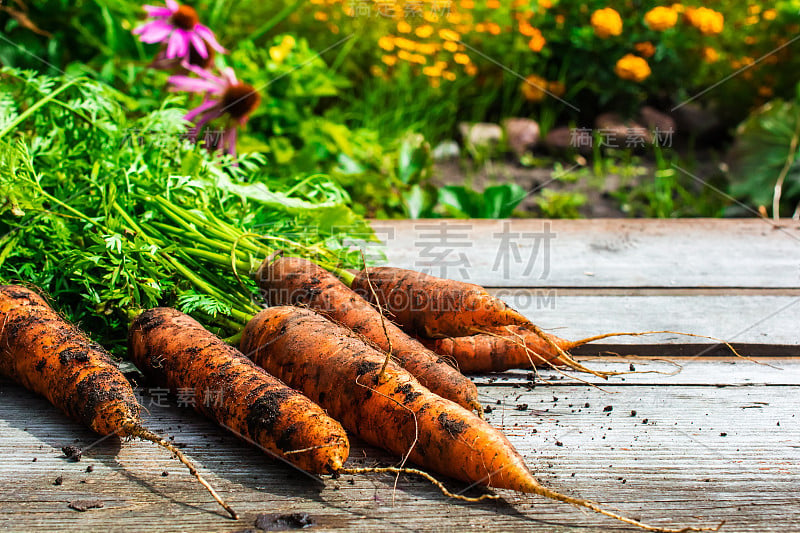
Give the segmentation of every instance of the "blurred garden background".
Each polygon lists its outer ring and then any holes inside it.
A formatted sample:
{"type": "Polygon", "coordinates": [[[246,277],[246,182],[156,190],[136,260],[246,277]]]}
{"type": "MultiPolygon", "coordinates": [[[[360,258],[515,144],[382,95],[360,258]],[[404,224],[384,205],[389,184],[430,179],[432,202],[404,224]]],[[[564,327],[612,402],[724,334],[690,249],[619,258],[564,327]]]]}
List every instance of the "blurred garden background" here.
{"type": "MultiPolygon", "coordinates": [[[[3,67],[0,103],[7,111],[0,129],[4,134],[57,83],[32,88],[32,79],[79,80],[113,90],[131,144],[151,142],[163,132],[135,121],[155,111],[175,110],[174,119],[208,102],[208,85],[185,86],[194,71],[234,72],[239,85],[220,94],[227,111],[202,119],[206,129],[221,136],[191,135],[182,142],[198,141],[198,149],[236,146],[236,156],[217,151],[213,157],[234,158],[239,178],[265,183],[270,191],[303,195],[305,200],[336,197],[358,216],[383,218],[480,217],[799,217],[800,64],[800,1],[750,2],[739,0],[675,3],[655,1],[461,0],[392,1],[334,0],[155,2],[147,13],[142,3],[125,0],[3,0],[0,4],[0,63],[3,67]],[[178,28],[207,27],[220,44],[216,52],[205,34],[183,54],[195,71],[168,59],[179,47],[157,25],[141,29],[154,20],[178,28]]],[[[93,114],[86,90],[70,97],[93,114]]],[[[185,117],[197,123],[210,106],[185,117]]],[[[190,163],[185,160],[173,164],[175,173],[190,163]]]]}

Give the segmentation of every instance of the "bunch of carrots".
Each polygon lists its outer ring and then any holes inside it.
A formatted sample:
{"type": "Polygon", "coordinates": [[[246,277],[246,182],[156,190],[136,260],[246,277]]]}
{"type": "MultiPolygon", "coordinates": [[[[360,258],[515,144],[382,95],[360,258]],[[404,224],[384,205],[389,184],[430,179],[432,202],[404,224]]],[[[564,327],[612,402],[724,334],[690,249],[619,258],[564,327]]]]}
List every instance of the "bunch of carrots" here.
{"type": "MultiPolygon", "coordinates": [[[[423,475],[450,497],[471,501],[498,497],[488,493],[476,498],[452,494],[430,472],[486,487],[532,493],[582,507],[645,529],[656,531],[700,531],[714,528],[669,529],[651,526],[601,508],[597,503],[564,495],[540,484],[508,439],[483,419],[476,387],[462,372],[482,372],[540,365],[562,366],[602,375],[581,365],[568,354],[570,349],[591,339],[571,343],[548,334],[479,286],[436,278],[412,271],[388,267],[346,271],[325,262],[284,255],[247,235],[230,233],[230,227],[188,223],[176,228],[137,226],[136,230],[157,245],[175,238],[194,241],[182,249],[200,264],[223,263],[237,271],[247,267],[268,306],[237,301],[238,312],[223,322],[236,334],[225,342],[188,315],[167,307],[132,312],[128,340],[129,357],[151,380],[167,387],[224,390],[222,405],[196,405],[197,409],[242,439],[299,468],[317,474],[389,472],[423,475]],[[346,468],[349,446],[347,431],[402,458],[400,467],[346,468]],[[230,238],[230,256],[222,255],[218,247],[230,238]],[[405,466],[407,461],[417,464],[421,470],[405,466]]],[[[146,438],[172,450],[234,518],[236,514],[176,449],[144,427],[130,386],[100,346],[90,342],[84,333],[67,323],[36,293],[19,285],[0,287],[0,372],[44,396],[63,411],[99,433],[146,438]]],[[[160,205],[181,219],[180,208],[163,200],[160,205]]]]}

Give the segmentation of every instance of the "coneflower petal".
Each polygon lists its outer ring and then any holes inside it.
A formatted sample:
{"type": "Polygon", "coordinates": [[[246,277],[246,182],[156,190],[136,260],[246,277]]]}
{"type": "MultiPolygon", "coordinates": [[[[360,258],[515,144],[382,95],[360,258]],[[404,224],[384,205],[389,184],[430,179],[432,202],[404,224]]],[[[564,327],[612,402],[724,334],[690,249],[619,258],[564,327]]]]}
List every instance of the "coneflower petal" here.
{"type": "Polygon", "coordinates": [[[209,92],[213,94],[218,94],[225,90],[215,83],[207,80],[193,78],[181,75],[175,75],[170,77],[168,81],[172,86],[169,90],[173,92],[178,91],[194,92],[196,93],[209,92]]]}
{"type": "Polygon", "coordinates": [[[202,114],[206,112],[219,105],[219,101],[215,100],[208,100],[197,107],[191,110],[184,115],[183,119],[190,122],[194,120],[197,116],[202,114]]]}
{"type": "Polygon", "coordinates": [[[202,68],[195,65],[187,64],[186,63],[185,67],[192,72],[205,79],[218,85],[222,89],[226,88],[228,84],[224,78],[217,76],[206,70],[202,68]]]}
{"type": "Polygon", "coordinates": [[[155,43],[162,42],[169,36],[173,29],[173,27],[164,21],[156,20],[138,28],[140,35],[140,39],[142,42],[150,44],[155,43]]]}
{"type": "Polygon", "coordinates": [[[194,29],[194,32],[202,38],[209,46],[215,50],[220,53],[225,53],[228,51],[220,45],[212,31],[206,26],[201,24],[197,24],[194,29]]]}
{"type": "Polygon", "coordinates": [[[221,71],[222,77],[226,82],[228,86],[237,85],[238,81],[236,77],[235,72],[231,67],[226,67],[221,71]]]}
{"type": "Polygon", "coordinates": [[[181,57],[185,57],[188,51],[187,38],[186,34],[181,29],[174,29],[170,36],[166,52],[167,58],[181,57]]]}
{"type": "Polygon", "coordinates": [[[168,17],[172,15],[173,11],[166,7],[160,6],[144,5],[143,8],[147,13],[151,17],[168,17]]]}
{"type": "Polygon", "coordinates": [[[169,10],[173,13],[177,11],[180,7],[177,1],[175,0],[166,0],[166,5],[169,10]]]}
{"type": "Polygon", "coordinates": [[[197,51],[200,56],[204,59],[208,57],[208,51],[205,43],[203,39],[195,32],[190,32],[190,37],[191,43],[197,51]]]}

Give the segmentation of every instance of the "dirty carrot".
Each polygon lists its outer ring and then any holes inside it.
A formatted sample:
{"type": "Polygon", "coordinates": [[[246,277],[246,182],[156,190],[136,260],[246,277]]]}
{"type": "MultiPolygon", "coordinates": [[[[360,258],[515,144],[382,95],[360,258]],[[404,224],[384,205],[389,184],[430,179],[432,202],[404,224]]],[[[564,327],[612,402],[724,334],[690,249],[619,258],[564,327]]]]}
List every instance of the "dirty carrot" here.
{"type": "Polygon", "coordinates": [[[379,303],[400,326],[408,332],[429,338],[458,337],[475,334],[486,328],[510,325],[529,325],[530,321],[498,298],[491,296],[483,287],[473,284],[440,278],[412,270],[390,267],[373,267],[361,271],[354,275],[351,286],[354,291],[372,303],[379,303]],[[370,290],[370,283],[375,290],[370,290]]]}
{"type": "Polygon", "coordinates": [[[0,373],[34,392],[43,396],[73,419],[84,424],[94,431],[104,436],[137,437],[154,442],[173,453],[233,518],[237,518],[235,511],[226,504],[179,449],[143,426],[134,392],[130,384],[112,361],[110,355],[99,345],[93,342],[81,331],[61,318],[40,295],[22,286],[0,285],[0,373]]]}
{"type": "Polygon", "coordinates": [[[241,347],[255,362],[322,405],[347,428],[371,444],[382,447],[433,471],[471,483],[535,494],[590,509],[601,514],[653,531],[698,531],[702,528],[667,529],[650,526],[601,508],[597,503],[564,495],[541,485],[505,436],[471,411],[436,395],[422,385],[408,372],[391,360],[382,373],[385,355],[367,344],[351,331],[310,310],[288,306],[264,309],[250,321],[243,332],[241,347]]]}
{"type": "Polygon", "coordinates": [[[584,367],[569,355],[569,350],[584,343],[569,341],[545,332],[533,330],[524,326],[505,326],[500,328],[484,328],[484,333],[460,337],[449,337],[437,339],[420,339],[423,343],[438,354],[452,358],[462,372],[469,373],[497,372],[517,368],[530,368],[534,366],[565,366],[578,370],[593,372],[584,367]]]}
{"type": "Polygon", "coordinates": [[[262,449],[306,471],[317,473],[334,473],[341,468],[349,453],[349,443],[343,427],[304,395],[292,389],[257,366],[240,352],[215,336],[190,316],[170,308],[155,308],[143,312],[131,323],[129,334],[129,353],[132,360],[143,372],[155,381],[174,390],[181,388],[194,390],[196,400],[195,409],[216,421],[242,438],[257,445],[262,449]],[[200,400],[210,395],[209,402],[200,400]]]}
{"type": "Polygon", "coordinates": [[[370,341],[385,352],[390,352],[392,357],[430,390],[467,408],[481,411],[477,390],[473,383],[450,365],[444,358],[432,352],[384,317],[368,302],[350,289],[334,275],[312,262],[304,259],[292,257],[278,257],[265,260],[256,274],[255,278],[270,305],[299,305],[306,306],[347,327],[370,341]]]}

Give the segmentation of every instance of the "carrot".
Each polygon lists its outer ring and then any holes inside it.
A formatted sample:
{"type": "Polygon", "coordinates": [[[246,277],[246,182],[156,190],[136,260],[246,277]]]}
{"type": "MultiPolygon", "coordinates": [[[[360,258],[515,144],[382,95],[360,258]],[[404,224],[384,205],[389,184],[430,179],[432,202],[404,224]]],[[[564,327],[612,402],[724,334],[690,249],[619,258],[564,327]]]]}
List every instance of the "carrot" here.
{"type": "Polygon", "coordinates": [[[475,334],[486,328],[510,325],[529,325],[530,321],[503,301],[490,295],[484,288],[474,284],[439,278],[411,270],[389,267],[374,267],[357,272],[350,287],[367,300],[380,305],[407,332],[431,338],[458,337],[475,334]]]}
{"type": "Polygon", "coordinates": [[[255,362],[322,405],[348,429],[370,443],[410,459],[426,468],[471,483],[535,494],[580,506],[643,528],[658,531],[678,531],[701,530],[693,528],[675,530],[653,527],[603,509],[596,503],[564,495],[541,485],[528,468],[523,459],[504,435],[475,414],[453,402],[435,395],[395,362],[390,361],[382,372],[385,355],[367,344],[351,331],[310,310],[287,306],[264,309],[248,323],[242,335],[241,350],[255,362]]]}
{"type": "Polygon", "coordinates": [[[134,392],[130,384],[114,364],[109,354],[99,345],[93,342],[79,329],[63,320],[38,294],[22,286],[0,285],[0,373],[45,398],[72,418],[104,436],[137,437],[151,441],[167,449],[177,457],[233,518],[237,518],[235,511],[226,504],[179,449],[143,426],[134,392]]]}
{"type": "Polygon", "coordinates": [[[318,473],[333,473],[341,468],[349,453],[349,442],[342,426],[306,397],[265,372],[237,350],[219,339],[188,315],[169,308],[155,308],[144,312],[131,323],[129,334],[129,353],[134,363],[158,383],[173,389],[186,388],[195,391],[195,409],[213,419],[245,440],[255,443],[264,450],[307,471],[318,473]],[[222,397],[218,402],[199,401],[209,391],[219,391],[222,397]]]}
{"type": "Polygon", "coordinates": [[[392,356],[398,363],[432,391],[469,409],[481,410],[476,387],[471,381],[455,369],[443,358],[435,354],[381,315],[371,304],[351,290],[335,276],[314,263],[304,259],[291,257],[280,257],[264,261],[256,274],[256,280],[271,305],[303,305],[315,310],[361,335],[392,356]]]}

